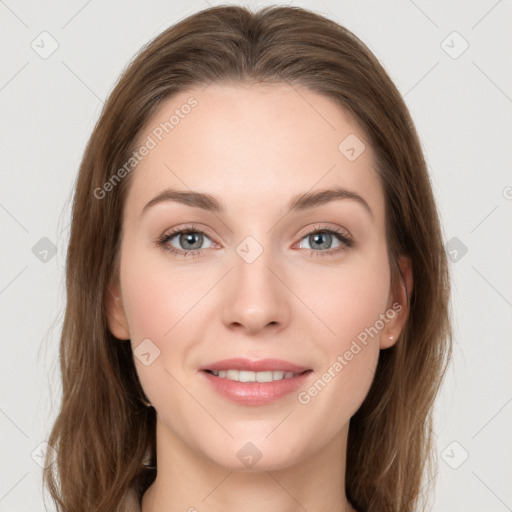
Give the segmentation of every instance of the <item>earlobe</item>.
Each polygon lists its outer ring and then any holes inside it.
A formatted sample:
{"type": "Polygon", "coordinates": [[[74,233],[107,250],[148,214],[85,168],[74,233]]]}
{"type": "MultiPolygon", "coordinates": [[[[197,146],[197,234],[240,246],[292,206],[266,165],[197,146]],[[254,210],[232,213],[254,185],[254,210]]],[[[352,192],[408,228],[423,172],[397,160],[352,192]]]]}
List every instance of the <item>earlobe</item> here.
{"type": "Polygon", "coordinates": [[[398,261],[399,273],[399,278],[396,279],[390,291],[390,300],[388,304],[388,311],[392,317],[382,332],[380,342],[380,348],[385,349],[394,345],[397,341],[405,325],[410,312],[410,298],[412,294],[413,285],[412,264],[411,258],[406,256],[401,256],[398,261]]]}
{"type": "Polygon", "coordinates": [[[381,336],[380,343],[380,349],[385,349],[389,348],[395,344],[396,343],[396,339],[395,335],[391,334],[387,334],[389,335],[385,335],[381,336]]]}
{"type": "Polygon", "coordinates": [[[106,291],[104,299],[105,308],[109,329],[113,336],[121,340],[126,340],[130,339],[129,329],[119,288],[118,283],[111,283],[106,291]]]}

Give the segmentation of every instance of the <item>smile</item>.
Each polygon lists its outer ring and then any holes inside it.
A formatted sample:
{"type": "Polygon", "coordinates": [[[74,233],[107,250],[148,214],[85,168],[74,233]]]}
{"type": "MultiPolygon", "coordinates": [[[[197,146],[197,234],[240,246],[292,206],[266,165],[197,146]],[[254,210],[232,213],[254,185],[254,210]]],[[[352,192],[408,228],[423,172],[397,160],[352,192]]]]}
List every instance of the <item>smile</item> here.
{"type": "Polygon", "coordinates": [[[222,370],[216,371],[208,370],[206,371],[217,377],[239,382],[253,382],[264,383],[283,380],[284,379],[290,379],[299,375],[305,372],[296,373],[289,371],[284,371],[280,370],[276,371],[258,371],[260,372],[232,369],[222,370]]]}

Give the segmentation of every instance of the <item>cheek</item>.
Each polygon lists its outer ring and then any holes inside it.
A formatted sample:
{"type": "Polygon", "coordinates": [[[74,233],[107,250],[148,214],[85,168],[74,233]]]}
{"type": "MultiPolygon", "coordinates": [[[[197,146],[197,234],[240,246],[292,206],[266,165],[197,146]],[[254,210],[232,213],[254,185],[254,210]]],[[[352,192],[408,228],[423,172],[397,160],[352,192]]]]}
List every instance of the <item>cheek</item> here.
{"type": "MultiPolygon", "coordinates": [[[[385,312],[389,289],[389,274],[384,257],[366,255],[350,264],[335,266],[310,266],[305,272],[295,272],[287,277],[292,289],[304,304],[298,303],[292,295],[283,295],[282,300],[287,301],[292,314],[288,328],[292,330],[303,330],[322,362],[330,388],[352,397],[351,402],[355,404],[369,388],[379,353],[379,336],[373,329],[381,314],[385,312]]],[[[201,341],[193,333],[209,314],[207,310],[223,299],[214,291],[206,301],[202,300],[223,273],[218,268],[198,273],[187,264],[173,265],[160,256],[154,257],[150,252],[138,251],[134,247],[122,261],[121,270],[122,289],[132,346],[135,352],[141,341],[149,339],[159,351],[159,357],[148,367],[135,360],[139,376],[149,398],[158,395],[156,391],[161,382],[170,382],[170,376],[164,373],[166,369],[178,377],[183,369],[180,369],[193,345],[201,341]]],[[[212,310],[213,317],[218,315],[212,310]]],[[[384,250],[376,253],[385,254],[384,250]]]]}
{"type": "Polygon", "coordinates": [[[318,319],[319,332],[323,332],[323,339],[327,341],[327,346],[334,346],[338,349],[351,340],[370,329],[378,323],[378,327],[382,328],[382,322],[378,322],[380,315],[384,313],[388,301],[389,289],[389,272],[384,261],[376,259],[359,264],[335,269],[319,269],[316,273],[312,272],[307,280],[302,280],[301,295],[307,297],[305,301],[318,319]]]}
{"type": "MultiPolygon", "coordinates": [[[[208,288],[202,279],[190,279],[190,273],[185,273],[156,261],[149,256],[139,255],[133,252],[122,267],[123,297],[136,369],[141,384],[148,399],[158,411],[166,411],[171,403],[179,407],[183,414],[190,408],[194,414],[198,412],[193,409],[193,402],[182,390],[179,383],[184,382],[183,365],[191,345],[190,329],[194,324],[194,316],[199,310],[194,307],[208,288]],[[149,353],[149,364],[138,355],[149,353]]],[[[175,422],[175,418],[169,418],[168,422],[175,422]]]]}
{"type": "Polygon", "coordinates": [[[190,273],[180,272],[178,268],[170,268],[166,263],[164,258],[154,258],[151,253],[140,251],[134,250],[126,250],[127,256],[121,262],[121,276],[123,300],[136,367],[143,387],[148,390],[158,385],[159,381],[169,382],[170,377],[165,371],[175,373],[178,362],[182,360],[187,347],[186,330],[194,320],[194,314],[198,312],[194,307],[205,292],[205,282],[200,279],[190,279],[190,273]],[[138,354],[143,348],[145,353],[149,352],[151,363],[147,366],[138,359],[138,354]]]}
{"type": "MultiPolygon", "coordinates": [[[[371,385],[380,353],[379,342],[382,330],[385,326],[386,312],[389,290],[389,271],[387,267],[387,260],[375,257],[362,260],[359,264],[327,270],[322,269],[321,274],[310,275],[301,293],[308,291],[307,304],[319,319],[317,343],[322,352],[322,363],[317,380],[298,400],[302,404],[315,403],[315,408],[323,410],[326,415],[337,412],[332,418],[336,417],[341,421],[347,421],[356,411],[364,399],[371,385]],[[324,282],[324,286],[317,285],[324,282]]],[[[333,428],[337,422],[333,420],[333,428]]]]}
{"type": "Polygon", "coordinates": [[[173,338],[180,328],[180,323],[185,319],[189,322],[189,315],[194,315],[194,307],[204,293],[208,282],[205,277],[191,279],[191,272],[180,272],[179,267],[172,267],[166,264],[165,259],[155,258],[143,254],[133,254],[126,262],[121,277],[123,281],[123,296],[128,323],[132,340],[135,346],[144,339],[149,338],[160,348],[164,348],[167,342],[173,338]]]}

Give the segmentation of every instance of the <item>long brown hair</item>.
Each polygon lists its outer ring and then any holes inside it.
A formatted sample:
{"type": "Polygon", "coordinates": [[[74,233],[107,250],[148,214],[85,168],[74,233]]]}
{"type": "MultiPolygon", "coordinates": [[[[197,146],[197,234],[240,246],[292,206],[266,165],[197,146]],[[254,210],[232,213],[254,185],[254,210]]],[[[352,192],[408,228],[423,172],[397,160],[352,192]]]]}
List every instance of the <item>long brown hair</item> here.
{"type": "Polygon", "coordinates": [[[414,283],[407,322],[395,346],[382,351],[371,390],[350,423],[345,486],[348,499],[362,512],[408,512],[417,506],[422,480],[433,459],[431,410],[451,353],[452,333],[449,312],[449,275],[437,210],[421,146],[409,113],[400,94],[374,55],[357,37],[339,24],[302,8],[273,6],[254,12],[244,7],[218,6],[195,13],[163,32],[143,49],[124,72],[106,102],[83,156],[75,190],[66,272],[67,304],[60,347],[63,398],[61,408],[47,442],[58,451],[54,462],[44,472],[44,480],[60,512],[118,510],[121,497],[132,488],[140,498],[156,477],[155,410],[142,405],[144,394],[135,369],[130,343],[119,342],[108,330],[104,298],[116,266],[122,227],[122,212],[130,177],[123,179],[100,199],[97,192],[129,158],[139,135],[164,98],[193,86],[221,83],[259,82],[298,84],[330,98],[356,118],[375,153],[386,203],[386,225],[389,254],[394,280],[399,272],[396,262],[401,254],[411,257],[414,283]]]}

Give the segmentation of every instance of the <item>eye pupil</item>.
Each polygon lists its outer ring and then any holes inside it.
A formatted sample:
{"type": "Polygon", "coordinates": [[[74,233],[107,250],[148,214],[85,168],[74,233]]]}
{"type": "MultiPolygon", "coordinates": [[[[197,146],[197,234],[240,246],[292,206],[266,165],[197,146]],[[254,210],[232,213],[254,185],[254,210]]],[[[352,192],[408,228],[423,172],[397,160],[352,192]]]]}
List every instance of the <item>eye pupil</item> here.
{"type": "Polygon", "coordinates": [[[183,233],[180,237],[180,245],[186,249],[200,249],[202,245],[203,240],[202,239],[203,235],[199,233],[183,233]],[[194,243],[194,238],[198,239],[194,243]],[[190,243],[192,247],[186,245],[190,243]]]}
{"type": "MultiPolygon", "coordinates": [[[[184,229],[170,234],[163,237],[158,241],[158,245],[167,248],[171,252],[176,254],[196,256],[202,253],[204,238],[210,238],[200,230],[184,229]],[[177,239],[178,248],[171,241],[177,239]]],[[[334,252],[338,253],[353,245],[351,240],[341,236],[335,232],[328,230],[317,230],[311,233],[303,238],[308,240],[310,249],[315,250],[310,254],[315,255],[330,255],[334,252]],[[340,241],[340,248],[334,251],[332,250],[333,236],[340,241]]]]}
{"type": "Polygon", "coordinates": [[[312,235],[311,236],[311,237],[315,243],[319,242],[320,244],[320,248],[328,249],[330,247],[332,235],[329,233],[317,233],[312,235]],[[327,241],[323,243],[321,242],[322,237],[327,237],[327,241]]]}

